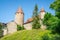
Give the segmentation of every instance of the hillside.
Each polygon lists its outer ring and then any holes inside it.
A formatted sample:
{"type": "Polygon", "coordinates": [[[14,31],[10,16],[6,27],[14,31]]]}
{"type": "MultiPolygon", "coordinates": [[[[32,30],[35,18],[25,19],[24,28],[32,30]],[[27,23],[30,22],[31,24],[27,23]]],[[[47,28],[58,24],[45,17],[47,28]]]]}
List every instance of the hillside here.
{"type": "Polygon", "coordinates": [[[0,39],[1,40],[42,40],[42,38],[45,34],[48,35],[49,35],[50,31],[46,30],[42,31],[44,30],[24,30],[16,32],[13,34],[7,35],[4,37],[0,39]]]}

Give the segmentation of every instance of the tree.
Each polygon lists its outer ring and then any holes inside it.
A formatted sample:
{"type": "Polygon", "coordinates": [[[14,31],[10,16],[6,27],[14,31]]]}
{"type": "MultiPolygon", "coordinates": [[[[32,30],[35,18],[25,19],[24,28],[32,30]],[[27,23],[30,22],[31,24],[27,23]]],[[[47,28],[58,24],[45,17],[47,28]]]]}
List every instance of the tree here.
{"type": "Polygon", "coordinates": [[[50,6],[51,9],[55,10],[55,15],[56,13],[55,17],[56,15],[60,20],[60,0],[55,0],[50,6]]]}
{"type": "Polygon", "coordinates": [[[57,25],[56,29],[55,27],[55,32],[59,33],[60,35],[60,20],[59,18],[57,25]]]}
{"type": "Polygon", "coordinates": [[[52,31],[54,33],[60,33],[60,19],[59,18],[54,16],[49,13],[46,13],[44,17],[43,23],[47,26],[47,29],[52,31]]]}
{"type": "Polygon", "coordinates": [[[55,31],[55,29],[58,25],[57,26],[59,19],[56,17],[51,17],[47,22],[48,27],[46,28],[53,31],[55,31]]]}
{"type": "Polygon", "coordinates": [[[32,18],[33,18],[32,26],[34,26],[32,28],[36,29],[40,28],[40,23],[39,19],[40,21],[38,14],[38,6],[36,4],[35,7],[32,18]]]}
{"type": "Polygon", "coordinates": [[[53,16],[51,17],[45,22],[47,26],[47,29],[52,31],[52,33],[60,33],[60,19],[58,19],[58,17],[53,16]]]}
{"type": "Polygon", "coordinates": [[[47,26],[48,26],[48,25],[47,21],[54,15],[50,15],[52,14],[47,12],[44,17],[43,24],[47,26]]]}

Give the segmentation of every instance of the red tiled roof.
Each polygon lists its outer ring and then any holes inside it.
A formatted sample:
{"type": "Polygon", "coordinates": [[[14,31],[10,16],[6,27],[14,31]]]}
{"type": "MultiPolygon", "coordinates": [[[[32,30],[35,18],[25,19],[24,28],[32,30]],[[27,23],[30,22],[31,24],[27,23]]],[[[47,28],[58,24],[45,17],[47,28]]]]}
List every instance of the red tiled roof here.
{"type": "Polygon", "coordinates": [[[29,18],[25,23],[25,24],[29,23],[33,21],[33,18],[29,18]]]}

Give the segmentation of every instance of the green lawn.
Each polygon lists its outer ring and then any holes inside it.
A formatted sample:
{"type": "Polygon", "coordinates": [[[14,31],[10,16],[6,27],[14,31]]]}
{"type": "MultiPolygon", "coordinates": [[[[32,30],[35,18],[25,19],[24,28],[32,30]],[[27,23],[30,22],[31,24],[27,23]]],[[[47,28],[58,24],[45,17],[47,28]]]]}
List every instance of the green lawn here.
{"type": "Polygon", "coordinates": [[[50,31],[46,30],[42,31],[44,30],[39,30],[33,29],[35,30],[22,30],[9,35],[7,35],[0,39],[1,40],[42,40],[42,36],[46,35],[45,34],[49,35],[50,31]]]}

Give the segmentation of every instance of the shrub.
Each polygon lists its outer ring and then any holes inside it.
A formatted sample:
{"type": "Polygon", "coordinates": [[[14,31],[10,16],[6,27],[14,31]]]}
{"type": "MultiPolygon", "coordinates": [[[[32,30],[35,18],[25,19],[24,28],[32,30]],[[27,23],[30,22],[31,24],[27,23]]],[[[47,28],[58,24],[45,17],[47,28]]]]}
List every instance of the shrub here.
{"type": "Polygon", "coordinates": [[[45,34],[46,35],[42,36],[42,39],[45,40],[49,40],[49,36],[45,34]]]}
{"type": "Polygon", "coordinates": [[[17,31],[22,30],[24,30],[24,26],[17,25],[17,31]]]}
{"type": "Polygon", "coordinates": [[[0,23],[0,38],[3,36],[3,32],[2,27],[3,27],[0,23]]]}
{"type": "Polygon", "coordinates": [[[0,30],[0,38],[3,37],[3,30],[0,30]]]}
{"type": "Polygon", "coordinates": [[[54,38],[54,40],[60,40],[60,35],[55,35],[54,38]]]}

